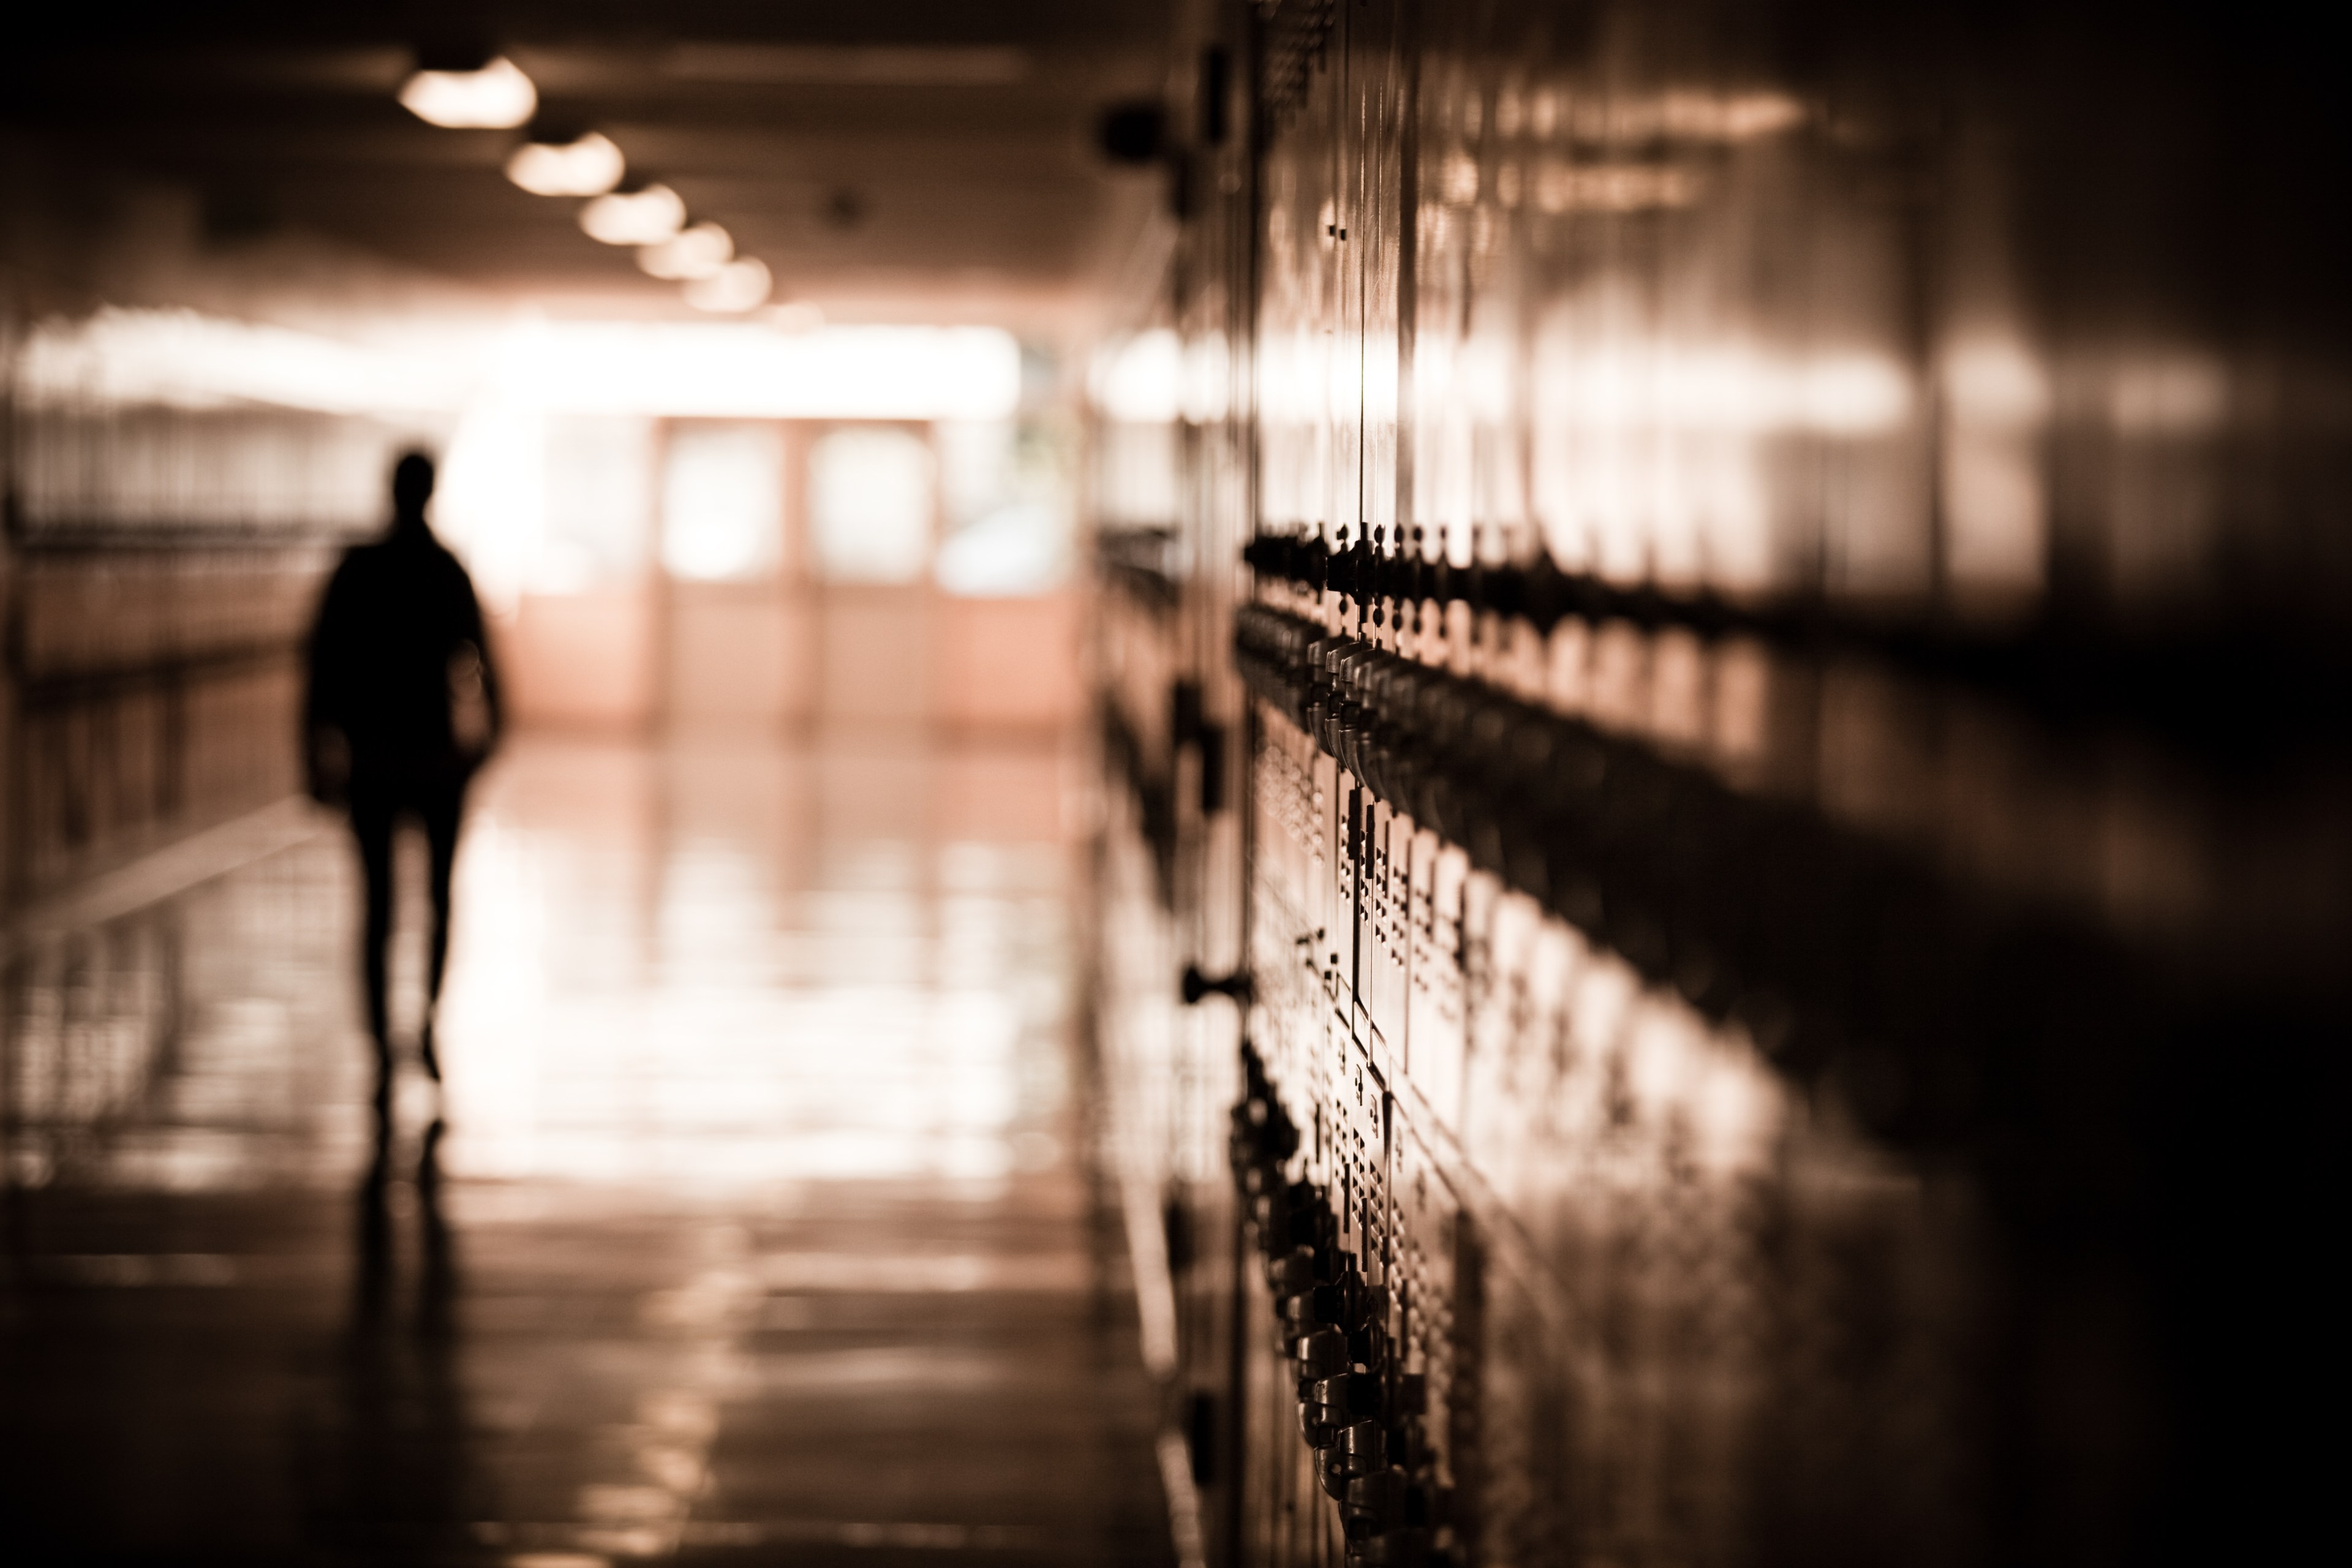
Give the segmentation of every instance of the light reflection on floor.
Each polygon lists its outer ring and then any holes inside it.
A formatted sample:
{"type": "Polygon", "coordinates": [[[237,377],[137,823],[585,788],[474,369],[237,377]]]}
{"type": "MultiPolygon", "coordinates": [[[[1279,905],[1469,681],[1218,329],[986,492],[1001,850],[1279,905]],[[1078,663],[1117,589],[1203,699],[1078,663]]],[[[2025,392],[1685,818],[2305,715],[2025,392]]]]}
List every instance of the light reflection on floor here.
{"type": "Polygon", "coordinates": [[[0,1321],[0,1505],[19,1540],[147,1560],[584,1563],[626,1560],[1159,1562],[1165,1532],[1114,1222],[1074,1155],[1086,1142],[1067,1032],[1072,1001],[1064,759],[1036,752],[617,746],[542,741],[516,747],[484,784],[459,868],[457,943],[445,1009],[446,1137],[430,1088],[410,1073],[378,1172],[351,975],[351,856],[331,830],[107,926],[26,938],[9,959],[0,1079],[6,1200],[0,1321]]]}
{"type": "Polygon", "coordinates": [[[933,840],[929,791],[977,784],[940,779],[920,757],[814,760],[774,752],[705,752],[660,758],[597,754],[610,812],[586,822],[580,758],[558,780],[522,760],[484,803],[462,873],[466,923],[446,1004],[454,1169],[468,1175],[639,1181],[730,1194],[784,1181],[931,1177],[989,1184],[1059,1160],[1068,989],[1062,853],[1055,841],[933,840]],[[856,837],[822,829],[842,795],[854,794],[859,815],[899,808],[856,837]]]}

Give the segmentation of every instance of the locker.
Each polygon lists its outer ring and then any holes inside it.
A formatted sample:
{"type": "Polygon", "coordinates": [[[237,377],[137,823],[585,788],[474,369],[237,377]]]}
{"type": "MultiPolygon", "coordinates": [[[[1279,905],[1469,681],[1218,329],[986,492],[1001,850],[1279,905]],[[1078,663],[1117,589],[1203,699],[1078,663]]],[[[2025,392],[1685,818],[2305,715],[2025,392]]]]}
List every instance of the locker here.
{"type": "Polygon", "coordinates": [[[2142,1561],[2197,1541],[2234,1556],[2311,1522],[2313,1455],[2252,1412],[2332,1359],[2309,1299],[2324,1114],[2347,1009],[2339,959],[2352,927],[2340,685],[2347,562],[2334,506],[2352,434],[2273,372],[2284,322],[2313,367],[2352,363],[2352,321],[2326,277],[2352,240],[2314,201],[2346,185],[2343,151],[2289,130],[2320,87],[2264,21],[2180,16],[2124,26],[2088,5],[1998,19],[1958,6],[1872,17],[1821,5],[1275,4],[1188,6],[1182,39],[1237,62],[1234,134],[1186,149],[1202,180],[1151,301],[1235,379],[1233,399],[1186,415],[1187,438],[1239,458],[1177,524],[1203,545],[1176,589],[1202,635],[1170,656],[1236,724],[1244,790],[1224,904],[1170,917],[1246,931],[1244,1004],[1230,1016],[1236,1221],[1230,1341],[1240,1452],[1205,1488],[1217,1561],[1272,1564],[2142,1561]]]}

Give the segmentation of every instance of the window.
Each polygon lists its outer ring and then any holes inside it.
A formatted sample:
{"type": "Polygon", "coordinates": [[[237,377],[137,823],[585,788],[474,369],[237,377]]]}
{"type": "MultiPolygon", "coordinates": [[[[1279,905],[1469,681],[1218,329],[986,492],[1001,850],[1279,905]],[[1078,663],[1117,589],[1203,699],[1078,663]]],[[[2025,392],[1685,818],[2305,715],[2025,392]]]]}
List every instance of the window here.
{"type": "Polygon", "coordinates": [[[933,458],[927,442],[905,431],[887,428],[852,428],[832,431],[813,445],[809,460],[810,531],[816,572],[826,581],[849,584],[899,584],[920,582],[928,567],[932,531],[933,458]]]}
{"type": "Polygon", "coordinates": [[[934,430],[940,455],[942,506],[946,534],[938,552],[935,575],[941,589],[950,595],[972,597],[1021,596],[1048,592],[1066,579],[1071,555],[1071,508],[1068,497],[1065,433],[1042,419],[941,423],[934,430]]]}
{"type": "Polygon", "coordinates": [[[648,419],[625,416],[561,416],[546,423],[545,532],[533,586],[544,592],[572,591],[630,578],[644,568],[653,535],[649,512],[652,500],[656,426],[648,419]]]}
{"type": "Polygon", "coordinates": [[[671,576],[694,581],[754,581],[773,575],[782,564],[782,437],[773,425],[680,425],[672,430],[662,471],[662,561],[671,576]]]}

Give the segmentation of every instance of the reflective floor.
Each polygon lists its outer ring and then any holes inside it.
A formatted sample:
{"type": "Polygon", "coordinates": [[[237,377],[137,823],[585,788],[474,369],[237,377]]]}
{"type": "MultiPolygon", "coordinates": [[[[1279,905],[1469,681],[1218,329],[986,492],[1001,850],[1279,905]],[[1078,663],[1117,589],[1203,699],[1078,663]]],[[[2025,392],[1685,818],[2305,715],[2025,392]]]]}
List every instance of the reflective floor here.
{"type": "MultiPolygon", "coordinates": [[[[1168,1533],[1114,1203],[1089,1173],[1085,1063],[1074,1051],[1066,760],[1042,751],[642,749],[541,741],[516,745],[483,782],[459,866],[457,943],[443,1015],[444,1095],[405,1067],[389,1141],[377,1139],[352,973],[355,868],[339,829],[290,806],[234,826],[36,915],[7,936],[0,1042],[0,1555],[13,1561],[455,1563],[579,1568],[603,1561],[1159,1563],[1168,1533]]],[[[410,942],[394,968],[412,996],[423,952],[410,942]]]]}

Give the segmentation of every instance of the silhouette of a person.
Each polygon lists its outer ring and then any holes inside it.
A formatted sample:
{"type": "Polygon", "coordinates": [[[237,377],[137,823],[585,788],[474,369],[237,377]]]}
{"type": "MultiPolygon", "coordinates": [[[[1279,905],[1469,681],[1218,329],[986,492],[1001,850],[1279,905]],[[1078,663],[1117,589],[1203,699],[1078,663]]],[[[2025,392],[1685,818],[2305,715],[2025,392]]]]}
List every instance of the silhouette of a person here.
{"type": "Polygon", "coordinates": [[[393,1068],[388,1021],[386,951],[393,925],[393,833],[404,816],[420,823],[429,846],[430,929],[426,1013],[419,1044],[424,1067],[437,1082],[441,1072],[432,1028],[447,952],[452,868],[467,786],[497,741],[501,723],[499,687],[488,651],[479,605],[467,572],[434,536],[424,516],[435,486],[435,464],[424,452],[401,457],[392,476],[393,524],[383,539],[348,550],[325,589],[310,640],[303,742],[310,794],[322,803],[347,806],[365,873],[365,911],[362,954],[369,1026],[377,1054],[379,1104],[388,1103],[393,1068]]]}

